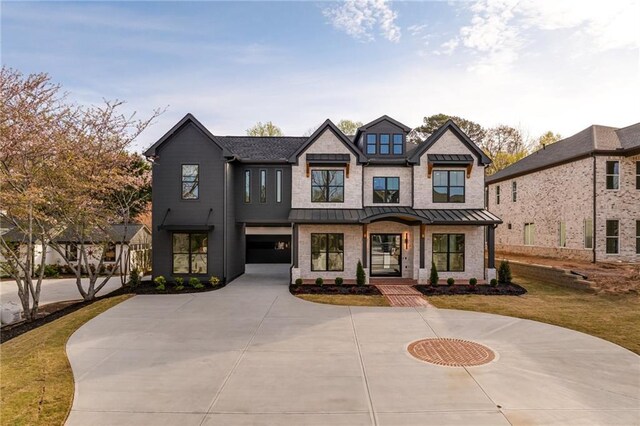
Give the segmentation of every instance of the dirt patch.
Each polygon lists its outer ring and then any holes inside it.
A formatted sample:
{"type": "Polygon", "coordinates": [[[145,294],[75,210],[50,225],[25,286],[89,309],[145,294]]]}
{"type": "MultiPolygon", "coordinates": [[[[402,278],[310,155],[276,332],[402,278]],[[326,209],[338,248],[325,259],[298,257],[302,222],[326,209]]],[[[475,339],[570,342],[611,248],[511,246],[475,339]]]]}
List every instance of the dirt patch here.
{"type": "Polygon", "coordinates": [[[476,295],[487,295],[506,296],[504,295],[516,296],[525,294],[528,291],[523,287],[517,284],[512,283],[510,284],[501,284],[494,287],[487,285],[477,285],[473,286],[469,285],[462,285],[458,284],[450,286],[440,285],[435,286],[427,285],[418,285],[414,287],[423,294],[428,296],[451,295],[467,295],[471,294],[476,295]]]}
{"type": "Polygon", "coordinates": [[[581,275],[586,279],[594,283],[593,287],[596,292],[600,292],[616,294],[629,293],[640,293],[640,264],[622,263],[592,263],[579,261],[550,258],[535,256],[516,255],[502,252],[496,254],[496,260],[507,259],[532,264],[551,266],[568,270],[574,273],[581,275]]]}
{"type": "Polygon", "coordinates": [[[297,285],[294,284],[289,287],[291,293],[295,295],[302,294],[313,294],[336,295],[381,295],[382,293],[375,286],[367,285],[362,286],[354,285],[311,285],[307,284],[297,285]]]}

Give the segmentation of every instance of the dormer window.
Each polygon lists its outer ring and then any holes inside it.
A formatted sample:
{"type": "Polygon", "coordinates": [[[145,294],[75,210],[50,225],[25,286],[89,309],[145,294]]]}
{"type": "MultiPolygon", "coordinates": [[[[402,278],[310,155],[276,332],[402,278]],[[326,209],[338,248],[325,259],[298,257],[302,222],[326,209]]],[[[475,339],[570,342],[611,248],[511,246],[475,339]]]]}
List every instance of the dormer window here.
{"type": "Polygon", "coordinates": [[[366,150],[367,154],[373,154],[375,155],[377,151],[377,146],[376,148],[377,141],[376,134],[367,134],[367,146],[366,150]]]}
{"type": "Polygon", "coordinates": [[[395,155],[399,155],[403,154],[403,135],[401,134],[394,134],[393,137],[393,154],[395,155]]]}
{"type": "Polygon", "coordinates": [[[380,134],[380,154],[388,155],[390,152],[390,135],[388,134],[380,134]]]}

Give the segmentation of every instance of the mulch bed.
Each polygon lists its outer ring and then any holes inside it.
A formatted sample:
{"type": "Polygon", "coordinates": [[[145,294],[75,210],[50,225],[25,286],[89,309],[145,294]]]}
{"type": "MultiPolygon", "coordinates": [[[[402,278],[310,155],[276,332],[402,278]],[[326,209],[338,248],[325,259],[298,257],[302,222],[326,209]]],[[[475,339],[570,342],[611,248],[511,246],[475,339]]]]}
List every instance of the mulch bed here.
{"type": "Polygon", "coordinates": [[[445,285],[439,285],[435,286],[427,285],[416,285],[415,288],[423,294],[428,296],[449,295],[466,295],[470,294],[481,295],[506,295],[515,296],[527,293],[526,289],[517,284],[511,283],[509,284],[500,284],[495,287],[486,284],[473,286],[466,284],[456,284],[451,286],[445,285]]]}
{"type": "Polygon", "coordinates": [[[383,294],[374,286],[370,285],[364,285],[362,286],[345,284],[341,285],[323,285],[321,286],[313,284],[303,284],[299,285],[293,284],[289,287],[291,293],[295,295],[302,294],[339,295],[379,295],[383,294]]]}
{"type": "Polygon", "coordinates": [[[208,283],[202,283],[206,286],[201,289],[196,289],[186,284],[183,290],[179,291],[175,290],[172,284],[168,283],[164,292],[157,291],[153,282],[149,280],[144,280],[139,286],[134,289],[127,287],[121,287],[105,295],[97,297],[91,301],[76,300],[57,302],[44,305],[40,308],[36,319],[30,322],[21,321],[10,325],[3,326],[0,333],[0,343],[3,343],[29,331],[37,328],[76,311],[97,301],[108,298],[125,294],[138,294],[142,295],[153,294],[170,294],[199,293],[217,290],[225,286],[225,284],[220,284],[216,286],[212,286],[208,283]]]}

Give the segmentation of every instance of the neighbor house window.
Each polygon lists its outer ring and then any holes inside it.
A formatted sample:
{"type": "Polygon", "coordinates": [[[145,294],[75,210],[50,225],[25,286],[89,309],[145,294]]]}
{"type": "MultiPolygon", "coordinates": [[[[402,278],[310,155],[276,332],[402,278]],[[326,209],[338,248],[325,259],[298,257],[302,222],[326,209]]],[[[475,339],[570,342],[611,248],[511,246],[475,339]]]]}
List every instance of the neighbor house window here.
{"type": "Polygon", "coordinates": [[[640,254],[640,220],[637,220],[636,223],[636,254],[640,254]]]}
{"type": "Polygon", "coordinates": [[[282,203],[282,170],[276,170],[276,202],[280,203],[281,201],[282,203]]]}
{"type": "Polygon", "coordinates": [[[74,243],[67,243],[65,246],[65,256],[68,261],[77,261],[78,259],[78,249],[76,244],[74,243]]]}
{"type": "Polygon", "coordinates": [[[445,271],[449,272],[464,271],[465,234],[433,234],[433,262],[435,263],[437,271],[445,271]]]}
{"type": "Polygon", "coordinates": [[[380,154],[389,154],[390,152],[390,135],[388,134],[381,134],[379,135],[380,139],[380,154]]]}
{"type": "Polygon", "coordinates": [[[311,271],[344,271],[344,234],[339,234],[323,233],[321,234],[311,233],[311,271]]]}
{"type": "Polygon", "coordinates": [[[513,181],[515,182],[512,182],[512,201],[515,202],[517,201],[517,182],[513,181]]]}
{"type": "Polygon", "coordinates": [[[399,177],[373,177],[373,203],[399,203],[399,177]]]}
{"type": "Polygon", "coordinates": [[[640,161],[636,161],[636,189],[640,190],[640,161]]]}
{"type": "Polygon", "coordinates": [[[344,202],[344,172],[341,170],[313,170],[311,178],[312,202],[344,202]]]}
{"type": "Polygon", "coordinates": [[[524,228],[524,245],[534,245],[535,243],[535,224],[533,223],[525,223],[524,228]]]}
{"type": "Polygon", "coordinates": [[[366,139],[367,145],[366,150],[367,154],[376,154],[377,150],[376,144],[377,142],[376,138],[376,134],[367,134],[366,139]]]}
{"type": "Polygon", "coordinates": [[[619,254],[619,220],[606,220],[606,254],[619,254]]]}
{"type": "Polygon", "coordinates": [[[403,152],[403,146],[404,148],[403,139],[403,135],[401,134],[394,134],[393,137],[393,154],[397,155],[401,155],[403,152]]]}
{"type": "Polygon", "coordinates": [[[199,198],[199,165],[182,165],[182,199],[192,200],[199,198]]]}
{"type": "Polygon", "coordinates": [[[249,170],[245,170],[244,175],[244,202],[246,203],[250,203],[251,201],[251,171],[249,170]]]}
{"type": "Polygon", "coordinates": [[[175,274],[207,274],[207,242],[208,238],[206,233],[174,233],[172,246],[173,264],[172,272],[175,274]]]}
{"type": "Polygon", "coordinates": [[[260,170],[260,203],[266,203],[267,199],[267,171],[265,170],[260,170]]]}
{"type": "Polygon", "coordinates": [[[584,222],[584,248],[591,249],[593,248],[593,223],[591,219],[585,219],[584,222]]]}
{"type": "Polygon", "coordinates": [[[500,186],[496,186],[496,204],[499,205],[500,203],[500,186]]]}
{"type": "Polygon", "coordinates": [[[559,222],[559,247],[566,247],[566,223],[564,222],[559,222]]]}
{"type": "Polygon", "coordinates": [[[116,258],[116,245],[113,243],[108,243],[105,250],[104,259],[105,262],[115,262],[116,258]]]}
{"type": "Polygon", "coordinates": [[[433,171],[433,202],[452,203],[463,203],[465,200],[465,182],[464,171],[433,171]]]}
{"type": "Polygon", "coordinates": [[[606,189],[615,189],[613,190],[619,189],[619,176],[620,172],[619,165],[619,161],[606,161],[606,189]]]}

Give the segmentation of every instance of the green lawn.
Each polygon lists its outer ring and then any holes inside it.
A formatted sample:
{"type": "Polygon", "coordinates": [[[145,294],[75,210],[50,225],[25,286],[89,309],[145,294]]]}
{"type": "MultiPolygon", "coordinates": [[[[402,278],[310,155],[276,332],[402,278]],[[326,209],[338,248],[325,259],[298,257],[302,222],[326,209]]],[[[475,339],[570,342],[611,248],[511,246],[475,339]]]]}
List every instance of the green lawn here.
{"type": "Polygon", "coordinates": [[[390,306],[389,303],[385,297],[380,295],[371,296],[351,295],[317,295],[304,294],[296,296],[307,301],[326,304],[356,306],[390,306]]]}
{"type": "Polygon", "coordinates": [[[98,301],[52,322],[26,333],[0,345],[1,362],[0,369],[1,384],[0,389],[0,417],[4,425],[60,425],[64,423],[72,404],[74,392],[74,384],[72,372],[65,351],[67,341],[73,332],[89,320],[130,297],[132,295],[122,295],[98,301]]]}
{"type": "Polygon", "coordinates": [[[472,295],[450,296],[429,296],[428,301],[438,308],[456,309],[478,311],[529,319],[564,327],[600,337],[640,354],[640,296],[633,294],[612,295],[608,294],[592,294],[577,290],[546,284],[514,276],[514,281],[527,289],[528,293],[522,296],[488,296],[472,295]]]}

